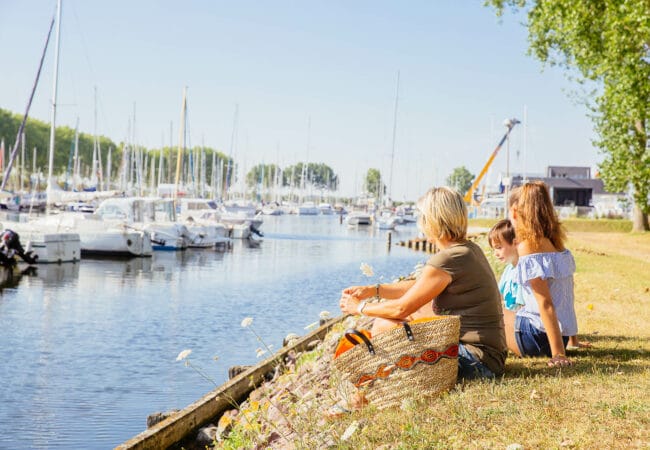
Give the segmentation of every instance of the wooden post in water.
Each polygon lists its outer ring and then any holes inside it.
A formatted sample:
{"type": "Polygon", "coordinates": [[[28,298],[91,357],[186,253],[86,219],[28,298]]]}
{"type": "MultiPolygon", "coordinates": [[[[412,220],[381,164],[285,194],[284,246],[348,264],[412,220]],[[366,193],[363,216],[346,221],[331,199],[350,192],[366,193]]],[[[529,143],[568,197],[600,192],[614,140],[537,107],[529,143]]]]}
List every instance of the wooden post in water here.
{"type": "Polygon", "coordinates": [[[392,232],[390,230],[387,234],[387,250],[390,251],[391,245],[392,236],[392,232]]]}

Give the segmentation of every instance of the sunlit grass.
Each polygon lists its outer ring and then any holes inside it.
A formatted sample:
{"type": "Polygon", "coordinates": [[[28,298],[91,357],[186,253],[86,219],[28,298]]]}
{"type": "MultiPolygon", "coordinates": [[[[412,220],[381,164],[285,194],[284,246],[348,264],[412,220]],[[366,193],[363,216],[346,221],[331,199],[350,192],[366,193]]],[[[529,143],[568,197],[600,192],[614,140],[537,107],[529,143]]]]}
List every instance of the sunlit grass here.
{"type": "MultiPolygon", "coordinates": [[[[515,444],[512,448],[564,448],[597,449],[650,447],[650,254],[650,234],[570,232],[568,246],[576,257],[577,266],[575,281],[576,305],[581,339],[591,341],[594,347],[569,354],[577,362],[573,367],[548,369],[545,358],[508,358],[504,377],[491,381],[475,381],[457,385],[455,389],[439,398],[413,403],[402,409],[377,410],[370,406],[336,420],[324,420],[323,413],[336,399],[336,374],[324,386],[318,375],[328,368],[333,343],[344,325],[337,326],[322,346],[312,353],[301,355],[295,372],[282,376],[292,381],[278,381],[290,387],[291,392],[281,397],[285,413],[298,433],[291,435],[295,448],[447,449],[502,448],[515,444]]],[[[264,432],[247,430],[240,425],[229,440],[219,445],[229,448],[261,442],[264,432]]],[[[288,445],[283,440],[278,446],[288,445]]]]}

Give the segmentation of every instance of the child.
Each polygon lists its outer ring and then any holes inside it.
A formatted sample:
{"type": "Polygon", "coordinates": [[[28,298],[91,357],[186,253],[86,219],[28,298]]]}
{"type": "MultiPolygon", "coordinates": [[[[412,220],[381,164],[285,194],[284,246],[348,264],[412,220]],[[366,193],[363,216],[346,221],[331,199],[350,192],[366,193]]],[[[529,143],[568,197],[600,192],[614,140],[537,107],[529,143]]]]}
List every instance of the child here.
{"type": "Polygon", "coordinates": [[[512,191],[509,199],[510,217],[516,231],[519,258],[515,278],[520,286],[519,292],[524,302],[524,306],[516,312],[504,310],[504,318],[506,326],[506,337],[509,349],[518,356],[549,356],[548,367],[573,365],[564,352],[570,337],[577,335],[577,321],[574,308],[573,275],[575,271],[575,262],[571,252],[564,247],[566,236],[557,217],[546,185],[540,181],[527,183],[512,191]]]}
{"type": "Polygon", "coordinates": [[[518,294],[519,286],[515,279],[517,262],[519,258],[517,250],[517,245],[515,241],[515,231],[510,220],[505,219],[496,223],[490,231],[488,235],[489,246],[494,249],[495,256],[502,262],[508,263],[505,268],[501,276],[499,283],[499,289],[503,298],[505,308],[512,311],[517,311],[520,307],[524,305],[523,299],[518,294]]]}
{"type": "MultiPolygon", "coordinates": [[[[518,311],[524,304],[522,297],[518,294],[519,286],[515,278],[517,272],[516,268],[519,258],[514,228],[510,220],[505,219],[496,223],[490,231],[488,235],[489,244],[494,250],[495,255],[500,261],[509,263],[504,270],[499,282],[499,289],[503,297],[505,308],[512,311],[518,311]]],[[[587,342],[579,342],[577,336],[575,335],[569,338],[566,348],[568,350],[576,350],[580,348],[587,348],[591,347],[591,343],[587,342]]]]}

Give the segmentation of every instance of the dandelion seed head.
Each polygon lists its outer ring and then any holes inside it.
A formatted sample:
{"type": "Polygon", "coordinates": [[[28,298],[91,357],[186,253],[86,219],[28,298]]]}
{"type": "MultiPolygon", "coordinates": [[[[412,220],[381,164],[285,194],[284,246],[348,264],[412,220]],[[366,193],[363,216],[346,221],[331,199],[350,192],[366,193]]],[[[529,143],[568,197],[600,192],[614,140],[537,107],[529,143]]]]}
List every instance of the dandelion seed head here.
{"type": "Polygon", "coordinates": [[[360,269],[364,275],[368,277],[372,277],[374,274],[373,268],[368,264],[366,263],[362,263],[360,267],[360,269]]]}
{"type": "Polygon", "coordinates": [[[249,317],[247,317],[243,319],[241,323],[241,326],[245,328],[249,326],[253,323],[253,318],[249,317]]]}
{"type": "Polygon", "coordinates": [[[176,359],[176,361],[181,361],[186,359],[192,352],[192,350],[190,349],[185,349],[179,353],[176,359]]]}
{"type": "Polygon", "coordinates": [[[326,320],[330,318],[331,317],[331,313],[328,311],[324,310],[319,313],[319,318],[322,320],[326,320]]]}

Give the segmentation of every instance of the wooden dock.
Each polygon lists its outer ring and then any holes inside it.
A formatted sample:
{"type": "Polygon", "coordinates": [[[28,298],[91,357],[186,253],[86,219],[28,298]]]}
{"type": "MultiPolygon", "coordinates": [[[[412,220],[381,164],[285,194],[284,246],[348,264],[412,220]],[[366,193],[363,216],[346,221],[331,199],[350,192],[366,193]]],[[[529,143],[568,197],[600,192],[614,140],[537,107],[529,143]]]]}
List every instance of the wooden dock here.
{"type": "Polygon", "coordinates": [[[436,245],[428,241],[424,238],[415,238],[410,240],[402,241],[398,242],[397,245],[409,248],[418,251],[422,251],[428,253],[436,253],[437,251],[436,245]]]}

